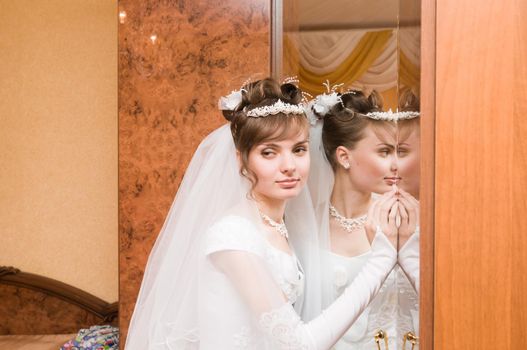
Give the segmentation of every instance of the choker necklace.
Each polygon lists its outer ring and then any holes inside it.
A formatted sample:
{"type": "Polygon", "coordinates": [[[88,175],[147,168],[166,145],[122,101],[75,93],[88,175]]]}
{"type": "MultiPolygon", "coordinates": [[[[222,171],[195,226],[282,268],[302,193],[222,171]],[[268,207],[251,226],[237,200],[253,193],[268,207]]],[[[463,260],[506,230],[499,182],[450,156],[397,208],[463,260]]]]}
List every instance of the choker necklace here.
{"type": "Polygon", "coordinates": [[[285,223],[279,223],[275,221],[268,216],[259,211],[261,218],[268,224],[272,227],[276,229],[280,235],[288,239],[288,232],[285,223]]]}
{"type": "Polygon", "coordinates": [[[366,222],[367,214],[356,218],[347,218],[341,215],[336,209],[333,205],[329,204],[329,213],[339,224],[342,227],[348,232],[351,232],[363,228],[366,222]]]}

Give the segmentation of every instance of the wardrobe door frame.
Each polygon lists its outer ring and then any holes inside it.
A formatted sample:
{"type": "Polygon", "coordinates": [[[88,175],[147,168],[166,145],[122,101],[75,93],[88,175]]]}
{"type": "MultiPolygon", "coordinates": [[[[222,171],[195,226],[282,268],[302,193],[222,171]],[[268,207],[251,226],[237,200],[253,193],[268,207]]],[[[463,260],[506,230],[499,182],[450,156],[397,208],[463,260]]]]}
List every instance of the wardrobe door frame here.
{"type": "Polygon", "coordinates": [[[435,92],[436,70],[436,0],[421,0],[421,85],[420,89],[421,109],[420,139],[421,143],[420,208],[420,227],[421,231],[420,242],[420,292],[419,313],[420,317],[419,342],[420,350],[432,350],[434,346],[434,277],[435,265],[434,261],[435,193],[435,114],[436,96],[435,92]]]}

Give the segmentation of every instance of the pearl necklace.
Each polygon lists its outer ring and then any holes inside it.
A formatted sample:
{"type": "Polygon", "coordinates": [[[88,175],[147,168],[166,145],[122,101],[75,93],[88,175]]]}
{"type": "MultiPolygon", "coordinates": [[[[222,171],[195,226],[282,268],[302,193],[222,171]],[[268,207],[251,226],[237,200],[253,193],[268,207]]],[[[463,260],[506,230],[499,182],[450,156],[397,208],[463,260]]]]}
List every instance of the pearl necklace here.
{"type": "Polygon", "coordinates": [[[337,211],[335,207],[330,204],[329,207],[329,212],[332,217],[338,222],[340,226],[344,228],[348,233],[363,228],[366,222],[367,218],[367,214],[356,218],[347,218],[343,216],[337,211]]]}
{"type": "Polygon", "coordinates": [[[287,239],[289,238],[287,229],[285,223],[279,223],[275,221],[268,216],[261,212],[259,212],[262,219],[269,225],[277,230],[279,234],[287,239]]]}

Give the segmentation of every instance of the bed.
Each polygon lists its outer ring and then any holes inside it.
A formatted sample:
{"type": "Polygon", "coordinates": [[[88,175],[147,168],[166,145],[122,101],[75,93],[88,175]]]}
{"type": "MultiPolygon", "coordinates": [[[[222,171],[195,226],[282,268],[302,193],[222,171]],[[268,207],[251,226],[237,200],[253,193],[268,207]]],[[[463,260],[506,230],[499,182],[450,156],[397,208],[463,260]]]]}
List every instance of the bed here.
{"type": "Polygon", "coordinates": [[[56,280],[34,274],[23,272],[16,268],[9,266],[0,266],[0,350],[57,350],[70,339],[74,338],[79,330],[95,325],[117,325],[118,303],[108,303],[91,294],[72,286],[56,280]]]}

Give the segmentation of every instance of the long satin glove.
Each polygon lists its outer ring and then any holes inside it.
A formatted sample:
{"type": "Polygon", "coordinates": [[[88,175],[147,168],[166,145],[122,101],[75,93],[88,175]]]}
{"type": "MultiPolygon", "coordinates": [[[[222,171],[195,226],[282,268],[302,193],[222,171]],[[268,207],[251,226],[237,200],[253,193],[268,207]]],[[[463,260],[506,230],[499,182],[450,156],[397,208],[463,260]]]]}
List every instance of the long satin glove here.
{"type": "Polygon", "coordinates": [[[264,314],[260,317],[260,325],[263,331],[271,336],[276,341],[274,349],[295,349],[326,350],[331,348],[358,318],[378,292],[386,277],[393,268],[396,262],[397,252],[388,239],[382,232],[378,231],[372,243],[372,256],[352,283],[336,300],[317,317],[308,323],[302,323],[297,315],[292,313],[292,308],[283,307],[264,314]]]}
{"type": "Polygon", "coordinates": [[[359,274],[340,296],[318,317],[306,324],[315,342],[315,350],[328,349],[337,342],[361,314],[378,292],[382,284],[387,276],[393,268],[396,262],[397,253],[385,235],[378,231],[372,243],[372,255],[359,274]]]}
{"type": "Polygon", "coordinates": [[[417,293],[419,294],[419,227],[417,227],[416,231],[408,240],[405,244],[400,250],[398,256],[398,263],[401,267],[410,281],[417,293]]]}

